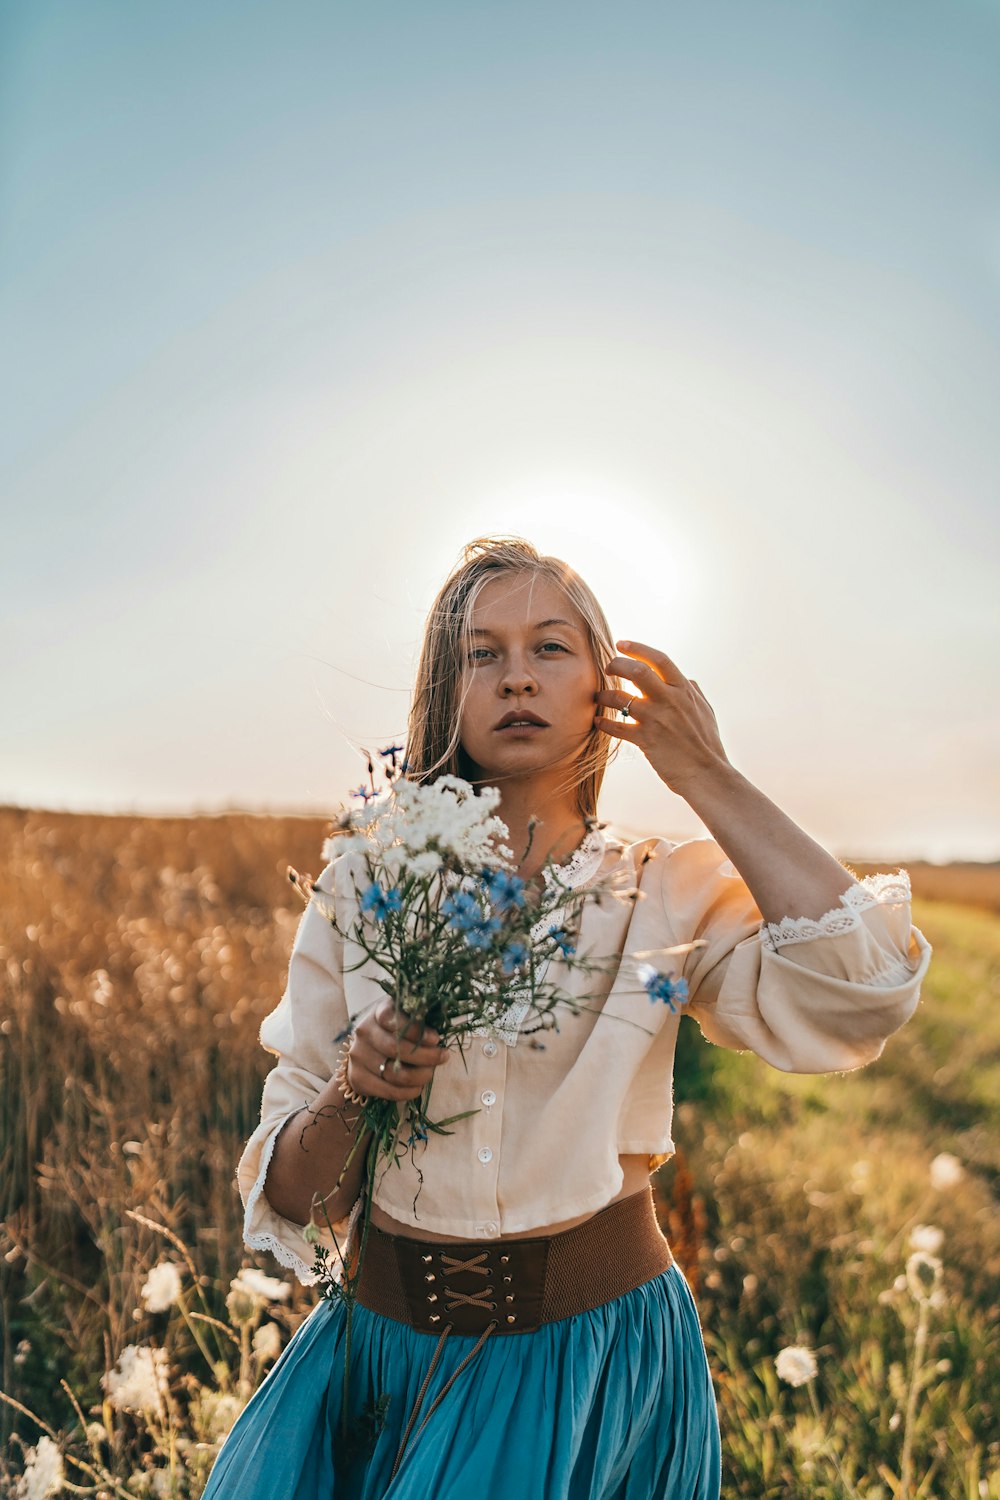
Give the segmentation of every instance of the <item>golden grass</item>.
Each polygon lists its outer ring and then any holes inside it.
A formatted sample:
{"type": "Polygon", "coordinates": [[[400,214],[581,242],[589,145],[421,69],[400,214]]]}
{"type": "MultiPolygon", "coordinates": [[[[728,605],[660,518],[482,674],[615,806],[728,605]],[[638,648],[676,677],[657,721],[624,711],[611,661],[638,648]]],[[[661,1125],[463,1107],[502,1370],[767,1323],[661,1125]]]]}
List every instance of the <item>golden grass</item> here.
{"type": "MultiPolygon", "coordinates": [[[[782,1075],[751,1056],[709,1047],[691,1021],[682,1022],[676,1079],[679,1155],[657,1172],[665,1226],[697,1296],[720,1404],[728,1496],[864,1496],[866,1500],[1000,1498],[1000,1459],[995,1432],[1000,1310],[1000,1139],[996,1128],[1000,1075],[1000,876],[997,867],[909,866],[917,919],[936,949],[921,1008],[876,1063],[852,1075],[782,1075]],[[906,1294],[878,1300],[905,1267],[911,1228],[922,1222],[943,1229],[946,1303],[930,1314],[926,1378],[911,1425],[914,1477],[908,1491],[900,1486],[901,1410],[909,1391],[918,1308],[906,1294]],[[820,1372],[808,1392],[778,1382],[772,1357],[794,1341],[815,1349],[820,1372]],[[949,1194],[930,1187],[929,1160],[944,1150],[962,1159],[966,1175],[949,1194]]],[[[165,1250],[158,1232],[130,1217],[130,1209],[172,1230],[192,1249],[207,1310],[225,1322],[228,1281],[246,1260],[233,1167],[258,1115],[261,1084],[272,1060],[257,1044],[258,1023],[279,999],[302,902],[285,879],[286,864],[318,874],[324,819],[241,815],[155,819],[64,814],[1,808],[3,935],[0,951],[0,1300],[6,1333],[0,1386],[67,1434],[77,1421],[61,1377],[77,1392],[87,1420],[102,1412],[99,1380],[126,1344],[163,1334],[162,1318],[138,1310],[143,1279],[165,1250]]],[[[169,1343],[179,1390],[200,1357],[189,1325],[174,1316],[169,1343]]],[[[151,1448],[138,1429],[122,1432],[115,1458],[124,1477],[151,1448]]],[[[38,1434],[27,1419],[0,1405],[2,1431],[33,1443],[38,1434]]],[[[291,1331],[315,1298],[297,1282],[282,1325],[291,1331]]],[[[204,1477],[190,1474],[175,1492],[196,1497],[204,1477]]]]}

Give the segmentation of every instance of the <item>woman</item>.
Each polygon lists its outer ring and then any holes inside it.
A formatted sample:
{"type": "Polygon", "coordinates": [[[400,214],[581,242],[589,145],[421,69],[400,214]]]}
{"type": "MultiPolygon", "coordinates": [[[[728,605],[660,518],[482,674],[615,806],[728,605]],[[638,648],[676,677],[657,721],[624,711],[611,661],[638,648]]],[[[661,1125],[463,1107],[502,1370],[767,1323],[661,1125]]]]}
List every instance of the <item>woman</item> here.
{"type": "MultiPolygon", "coordinates": [[[[479,1032],[463,1063],[414,1022],[397,1028],[391,1001],[344,964],[341,939],[313,905],[297,931],[283,1000],[261,1026],[260,1041],[280,1059],[265,1082],[260,1121],[237,1167],[249,1247],[268,1250],[309,1284],[314,1253],[302,1233],[318,1193],[335,1223],[360,1205],[365,1150],[345,1169],[363,1098],[413,1099],[433,1077],[436,1118],[478,1109],[412,1160],[378,1174],[351,1341],[351,1397],[390,1392],[367,1455],[348,1466],[338,1448],[346,1308],[324,1299],[307,1318],[234,1426],[214,1466],[205,1497],[482,1500],[719,1500],[722,1450],[713,1388],[695,1300],[655,1220],[649,1177],[653,1160],[673,1151],[671,1080],[678,1016],[666,1006],[637,1008],[635,983],[618,983],[630,955],[695,942],[685,959],[689,1011],[711,1043],[753,1051],[773,1066],[791,1072],[847,1071],[872,1061],[916,1007],[931,948],[911,922],[907,872],[857,880],[730,765],[707,698],[660,649],[612,638],[599,602],[570,567],[515,538],[470,543],[429,613],[407,736],[408,775],[426,781],[446,772],[501,789],[501,812],[522,879],[547,880],[547,860],[573,888],[616,874],[643,893],[634,903],[586,903],[578,946],[620,960],[598,979],[570,972],[564,988],[589,1000],[536,1050],[518,1029],[518,1006],[479,1032]],[[661,779],[692,806],[712,835],[676,844],[654,836],[626,845],[596,825],[597,797],[612,745],[623,739],[639,746],[661,779]],[[348,1031],[351,1044],[337,1077],[337,1037],[348,1031]]],[[[342,855],[319,878],[340,912],[350,899],[342,855]]]]}

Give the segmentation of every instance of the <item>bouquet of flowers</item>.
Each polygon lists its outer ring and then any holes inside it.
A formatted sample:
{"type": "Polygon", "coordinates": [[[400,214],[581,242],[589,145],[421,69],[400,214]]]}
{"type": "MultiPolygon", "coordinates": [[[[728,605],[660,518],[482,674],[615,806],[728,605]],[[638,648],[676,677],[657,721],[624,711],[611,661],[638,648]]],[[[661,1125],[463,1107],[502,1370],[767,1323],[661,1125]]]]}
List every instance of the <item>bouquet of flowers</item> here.
{"type": "MultiPolygon", "coordinates": [[[[352,853],[357,914],[345,928],[323,889],[290,867],[288,875],[305,901],[314,900],[345,940],[345,953],[360,951],[356,967],[373,961],[380,986],[392,999],[401,1029],[414,1019],[437,1031],[440,1044],[463,1050],[470,1036],[489,1030],[528,1035],[530,1047],[543,1048],[536,1033],[558,1026],[557,1007],[567,1006],[576,1014],[585,1007],[550,976],[550,961],[558,956],[564,970],[592,971],[621,961],[580,954],[577,947],[580,917],[586,901],[639,900],[641,892],[612,879],[573,890],[558,865],[546,865],[539,883],[531,885],[516,874],[506,826],[496,814],[501,792],[446,775],[427,785],[408,779],[400,745],[381,750],[383,789],[376,788],[374,758],[368,758],[369,782],[353,793],[358,805],[343,810],[322,852],[325,859],[352,853]]],[[[435,1121],[429,1112],[433,1077],[419,1097],[402,1101],[353,1095],[347,1087],[341,1057],[341,1088],[361,1106],[356,1138],[337,1188],[368,1131],[371,1135],[365,1184],[353,1211],[343,1254],[322,1199],[314,1198],[338,1249],[333,1266],[315,1220],[304,1231],[315,1252],[314,1272],[326,1297],[344,1299],[347,1312],[342,1438],[343,1455],[372,1444],[389,1398],[384,1394],[363,1413],[353,1441],[347,1432],[351,1316],[367,1237],[376,1168],[455,1125],[476,1109],[435,1121]],[[354,1227],[362,1219],[360,1245],[354,1246],[354,1227]]],[[[688,997],[686,982],[641,961],[636,974],[651,1000],[664,1002],[673,1010],[688,997]]],[[[696,943],[656,951],[658,956],[683,954],[696,943]]],[[[349,1039],[353,1023],[336,1040],[349,1039]]]]}

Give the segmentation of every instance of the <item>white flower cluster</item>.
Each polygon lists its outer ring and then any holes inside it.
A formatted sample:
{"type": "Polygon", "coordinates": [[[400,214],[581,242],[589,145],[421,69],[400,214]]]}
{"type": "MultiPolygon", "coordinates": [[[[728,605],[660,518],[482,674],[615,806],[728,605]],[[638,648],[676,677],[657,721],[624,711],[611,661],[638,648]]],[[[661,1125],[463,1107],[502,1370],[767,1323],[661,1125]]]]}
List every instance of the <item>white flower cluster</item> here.
{"type": "Polygon", "coordinates": [[[61,1491],[65,1481],[63,1460],[57,1444],[49,1436],[42,1436],[36,1447],[26,1451],[24,1469],[18,1481],[15,1493],[19,1500],[47,1500],[61,1491]]]}
{"type": "Polygon", "coordinates": [[[115,1367],[103,1377],[101,1382],[107,1393],[109,1404],[117,1410],[136,1412],[162,1412],[169,1387],[169,1372],[166,1352],[162,1349],[128,1345],[122,1352],[115,1367]]]}
{"type": "Polygon", "coordinates": [[[495,841],[508,837],[509,829],[494,812],[502,795],[497,787],[484,787],[477,795],[471,783],[447,774],[431,784],[422,785],[402,778],[396,781],[385,795],[374,799],[350,814],[350,825],[355,832],[326,840],[322,856],[328,860],[348,851],[366,851],[387,869],[405,869],[419,875],[434,874],[440,867],[443,856],[451,856],[467,868],[500,867],[513,860],[512,850],[495,841]]]}

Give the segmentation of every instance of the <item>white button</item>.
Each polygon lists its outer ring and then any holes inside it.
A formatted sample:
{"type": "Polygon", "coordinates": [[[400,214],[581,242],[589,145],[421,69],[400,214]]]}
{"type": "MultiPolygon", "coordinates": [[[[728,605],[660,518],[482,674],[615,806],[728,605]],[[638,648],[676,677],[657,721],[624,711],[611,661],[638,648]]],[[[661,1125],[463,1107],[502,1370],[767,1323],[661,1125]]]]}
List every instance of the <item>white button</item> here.
{"type": "Polygon", "coordinates": [[[485,1055],[492,1058],[498,1051],[496,1041],[490,1040],[485,1042],[484,1042],[482,1050],[485,1055]]]}
{"type": "Polygon", "coordinates": [[[481,1099],[485,1105],[490,1106],[496,1102],[497,1095],[493,1090],[487,1089],[482,1092],[481,1099]]]}
{"type": "Polygon", "coordinates": [[[494,1221],[486,1221],[476,1226],[476,1233],[484,1235],[496,1235],[499,1231],[499,1225],[494,1221]]]}
{"type": "Polygon", "coordinates": [[[487,1163],[492,1159],[493,1153],[491,1148],[484,1146],[479,1149],[478,1156],[481,1162],[487,1163]]]}

